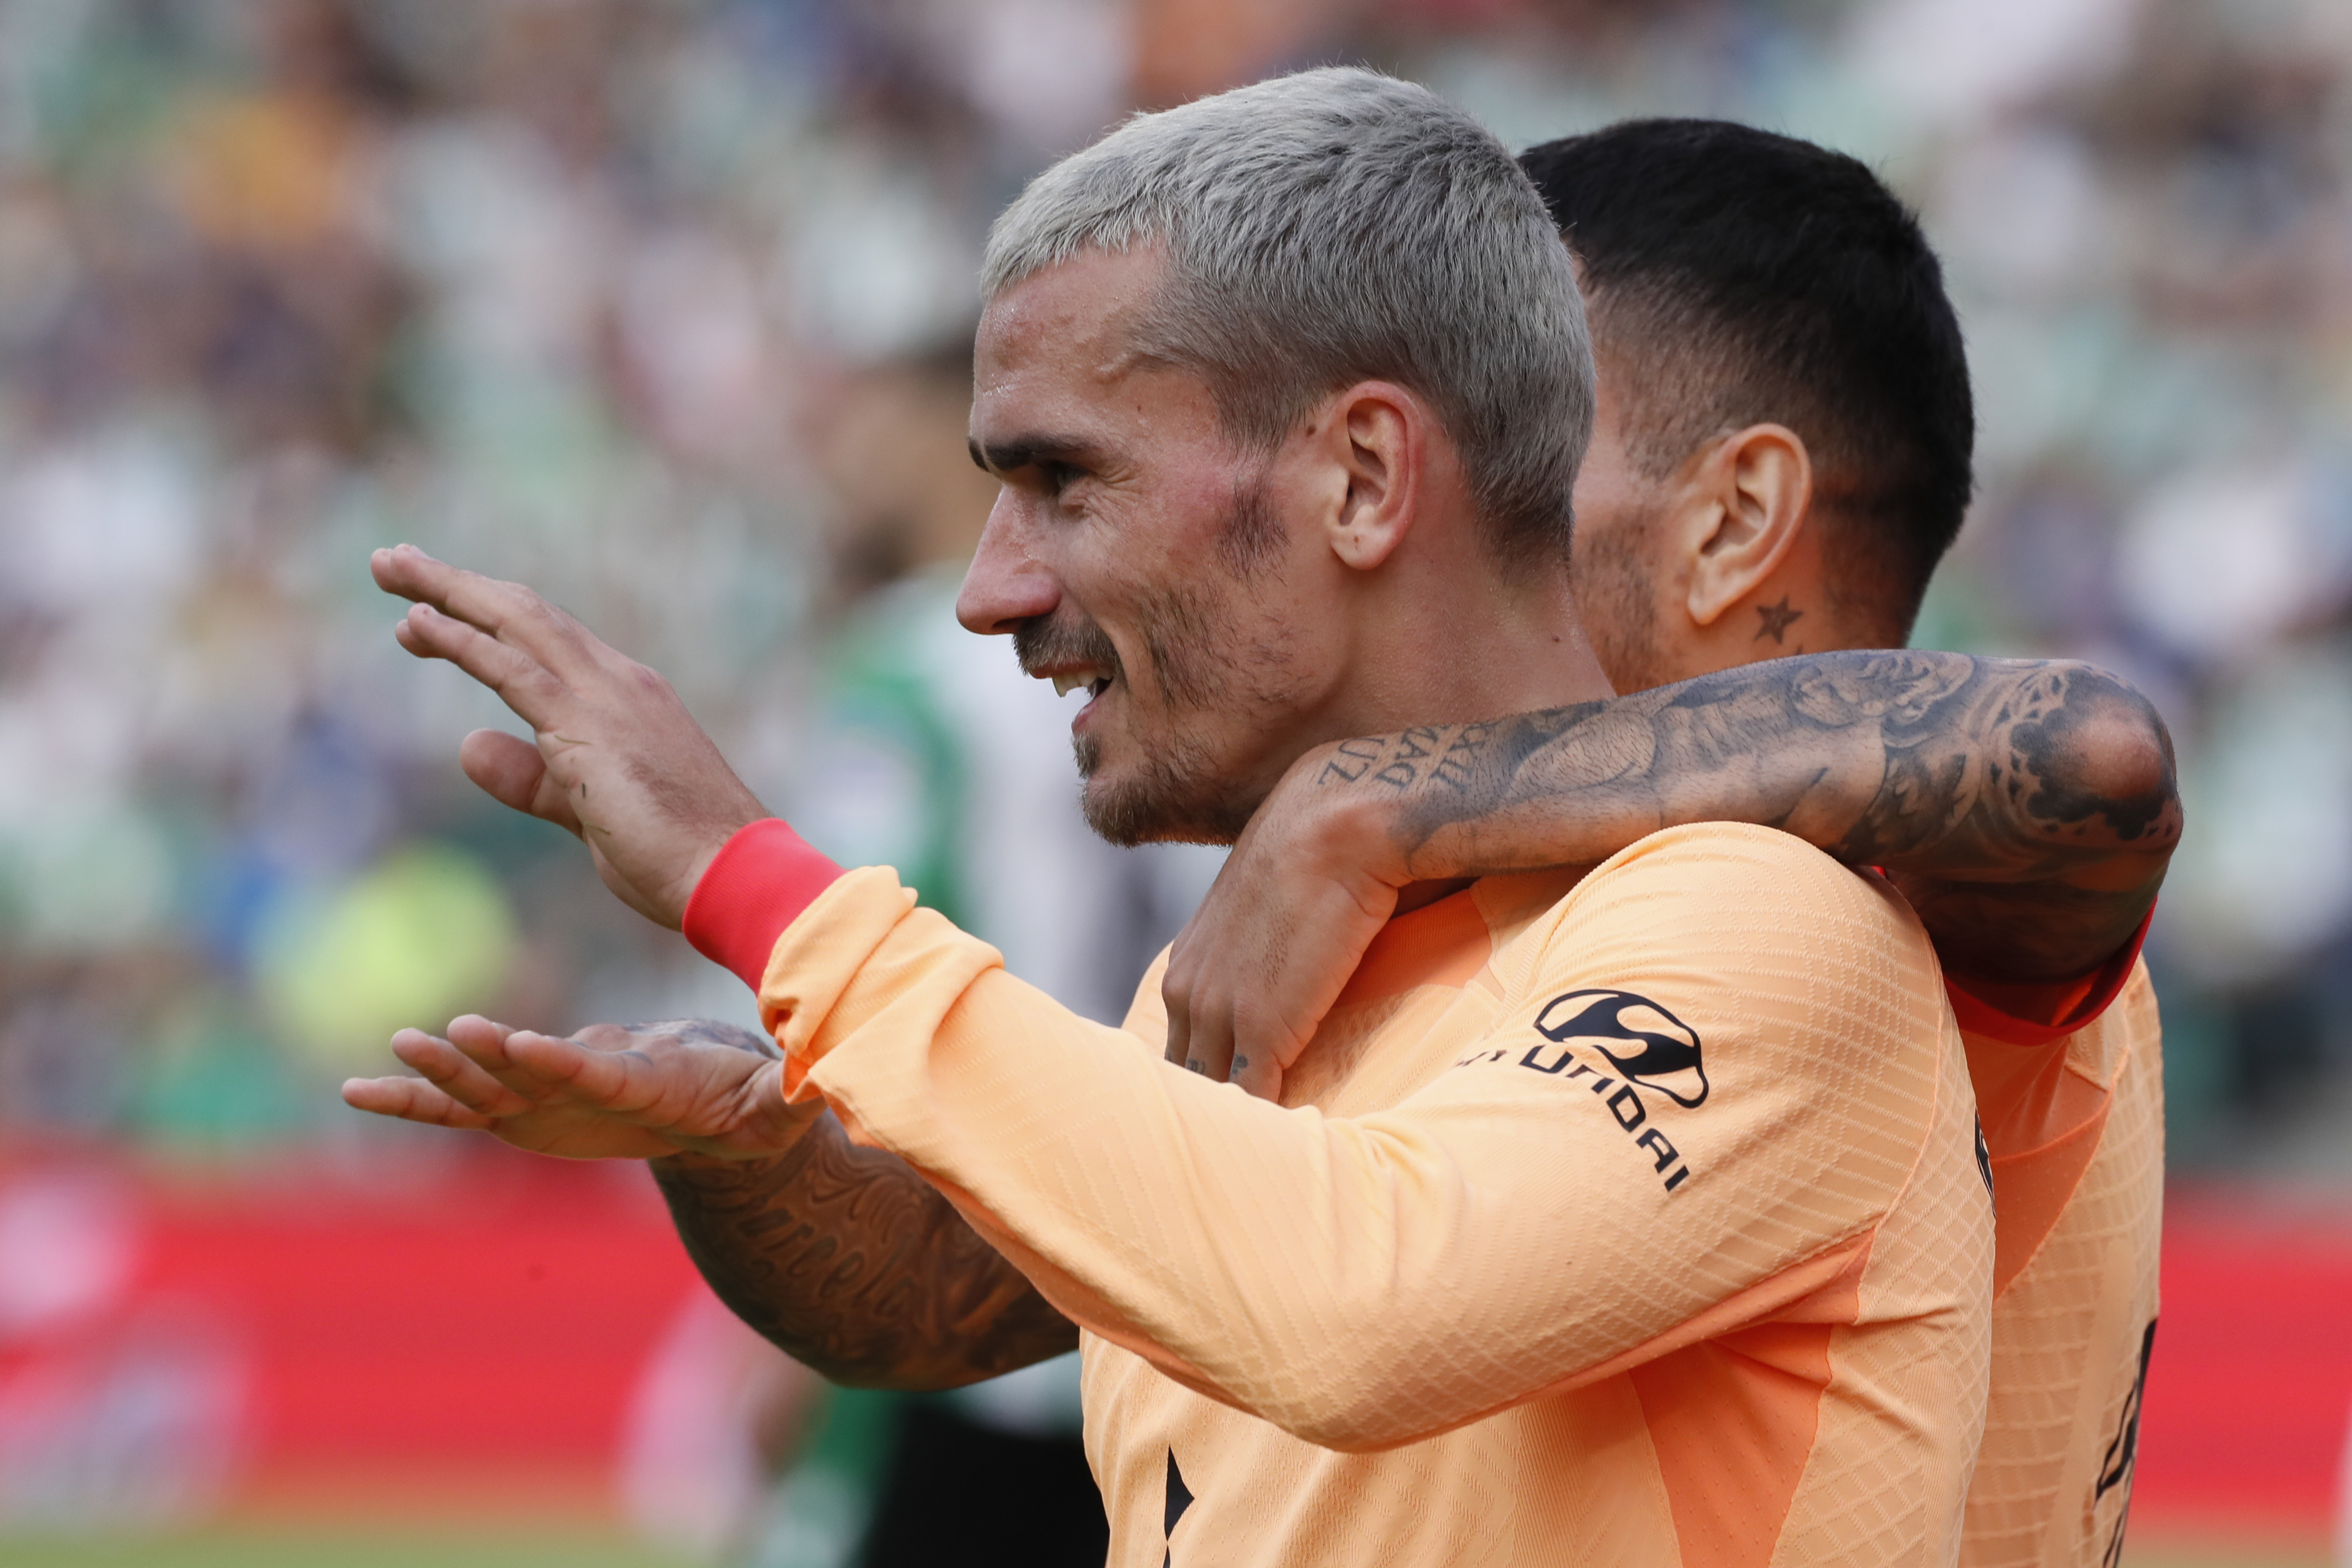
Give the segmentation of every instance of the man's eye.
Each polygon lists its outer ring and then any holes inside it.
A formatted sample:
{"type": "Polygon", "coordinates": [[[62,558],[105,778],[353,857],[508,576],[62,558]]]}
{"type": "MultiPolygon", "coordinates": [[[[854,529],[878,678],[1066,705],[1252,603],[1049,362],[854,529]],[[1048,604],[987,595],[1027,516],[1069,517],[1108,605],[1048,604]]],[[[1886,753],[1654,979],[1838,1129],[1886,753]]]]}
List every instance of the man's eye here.
{"type": "Polygon", "coordinates": [[[1045,460],[1040,462],[1039,466],[1045,484],[1049,492],[1057,495],[1083,476],[1083,471],[1074,464],[1057,460],[1045,460]]]}

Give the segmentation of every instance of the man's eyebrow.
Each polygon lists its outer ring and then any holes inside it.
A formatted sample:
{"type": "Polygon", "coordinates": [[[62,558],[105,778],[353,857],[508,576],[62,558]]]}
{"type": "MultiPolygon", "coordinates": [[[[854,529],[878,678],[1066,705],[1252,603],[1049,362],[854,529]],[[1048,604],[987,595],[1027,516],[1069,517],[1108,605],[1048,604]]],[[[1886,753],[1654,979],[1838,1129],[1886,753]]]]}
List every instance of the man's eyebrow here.
{"type": "Polygon", "coordinates": [[[975,439],[968,439],[968,448],[973,462],[985,472],[1001,475],[1050,461],[1080,462],[1093,455],[1091,444],[1077,436],[1043,434],[1019,437],[983,444],[975,439]]]}

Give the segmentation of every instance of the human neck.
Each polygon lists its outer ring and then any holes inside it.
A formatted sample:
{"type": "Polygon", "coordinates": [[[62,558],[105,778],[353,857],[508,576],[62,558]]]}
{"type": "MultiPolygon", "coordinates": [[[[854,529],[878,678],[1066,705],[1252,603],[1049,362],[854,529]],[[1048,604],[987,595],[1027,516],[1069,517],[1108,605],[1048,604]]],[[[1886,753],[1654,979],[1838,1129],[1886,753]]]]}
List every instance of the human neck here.
{"type": "Polygon", "coordinates": [[[1702,625],[1682,616],[1676,640],[1665,649],[1652,677],[1662,683],[1691,679],[1765,660],[1852,648],[1886,646],[1885,631],[1859,623],[1830,591],[1811,528],[1807,529],[1780,567],[1742,595],[1710,623],[1702,625]]]}
{"type": "Polygon", "coordinates": [[[1360,607],[1349,683],[1335,705],[1345,716],[1340,734],[1385,734],[1422,724],[1463,722],[1605,698],[1614,694],[1576,614],[1565,569],[1551,572],[1527,571],[1507,585],[1500,571],[1458,572],[1415,581],[1401,579],[1360,607]]]}
{"type": "MultiPolygon", "coordinates": [[[[1347,735],[1385,735],[1423,725],[1466,722],[1608,698],[1615,695],[1575,612],[1567,570],[1516,572],[1510,583],[1483,569],[1401,583],[1402,590],[1366,618],[1347,706],[1354,720],[1341,730],[1347,735]]],[[[1473,879],[1412,883],[1399,889],[1395,914],[1405,915],[1464,889],[1473,879]]]]}

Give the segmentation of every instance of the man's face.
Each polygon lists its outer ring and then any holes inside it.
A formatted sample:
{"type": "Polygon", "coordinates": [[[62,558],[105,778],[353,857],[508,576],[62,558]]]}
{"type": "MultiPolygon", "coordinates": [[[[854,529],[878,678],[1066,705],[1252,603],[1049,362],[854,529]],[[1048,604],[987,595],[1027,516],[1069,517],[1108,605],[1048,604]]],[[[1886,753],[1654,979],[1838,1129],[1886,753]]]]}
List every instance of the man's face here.
{"type": "Polygon", "coordinates": [[[1643,473],[1627,444],[1627,400],[1612,393],[1618,379],[1596,352],[1600,366],[1592,441],[1575,484],[1571,581],[1578,612],[1598,657],[1614,689],[1627,694],[1679,679],[1670,650],[1661,643],[1661,599],[1669,590],[1672,574],[1662,520],[1666,486],[1643,473]]]}
{"type": "Polygon", "coordinates": [[[1087,254],[1014,285],[989,304],[978,332],[971,435],[975,458],[1003,483],[959,601],[959,617],[971,631],[1013,634],[1024,671],[1092,694],[1072,726],[1089,823],[1115,843],[1180,838],[1229,842],[1299,748],[1297,719],[1329,685],[1333,660],[1318,656],[1318,632],[1331,614],[1292,591],[1295,544],[1281,457],[1237,450],[1222,433],[1209,386],[1196,374],[1139,356],[1131,347],[1138,313],[1154,298],[1162,263],[1155,251],[1087,254]]]}

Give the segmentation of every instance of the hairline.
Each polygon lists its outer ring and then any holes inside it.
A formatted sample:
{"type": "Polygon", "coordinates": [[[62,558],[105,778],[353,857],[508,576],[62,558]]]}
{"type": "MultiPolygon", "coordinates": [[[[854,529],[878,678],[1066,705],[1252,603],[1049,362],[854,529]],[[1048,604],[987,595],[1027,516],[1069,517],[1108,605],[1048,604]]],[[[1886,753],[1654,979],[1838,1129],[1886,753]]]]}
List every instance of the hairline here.
{"type": "MultiPolygon", "coordinates": [[[[1212,395],[1219,430],[1236,456],[1265,457],[1277,452],[1303,413],[1354,385],[1384,381],[1413,395],[1458,455],[1465,445],[1440,397],[1404,367],[1339,379],[1292,397],[1285,422],[1255,425],[1225,385],[1230,371],[1205,355],[1189,352],[1176,340],[1169,319],[1188,287],[1198,283],[1183,267],[1176,237],[1162,231],[1137,227],[1116,240],[1092,239],[984,279],[982,313],[1009,293],[1054,270],[1095,257],[1157,252],[1162,269],[1151,282],[1150,296],[1133,304],[1118,325],[1120,354],[1142,369],[1176,371],[1197,378],[1212,395]]],[[[1473,486],[1467,496],[1490,549],[1506,557],[1528,548],[1526,540],[1504,536],[1473,486]]],[[[1598,359],[1598,346],[1587,329],[1588,349],[1598,359]]]]}
{"type": "MultiPolygon", "coordinates": [[[[1863,465],[1836,430],[1836,417],[1786,377],[1781,387],[1758,390],[1754,382],[1772,376],[1757,348],[1717,311],[1703,303],[1677,299],[1670,271],[1633,272],[1583,290],[1597,372],[1635,371],[1617,377],[1612,397],[1622,442],[1636,473],[1651,484],[1664,484],[1716,443],[1763,423],[1779,424],[1801,444],[1815,478],[1806,513],[1833,531],[1866,528],[1891,502],[1862,494],[1863,465]],[[1737,405],[1768,393],[1786,393],[1790,405],[1766,413],[1737,405]],[[1615,331],[1611,324],[1627,311],[1652,314],[1648,330],[1615,331]],[[1652,417],[1628,420],[1629,411],[1652,417]]],[[[1894,569],[1868,558],[1874,552],[1845,549],[1825,558],[1822,580],[1832,619],[1903,641],[1918,612],[1894,569]]]]}

